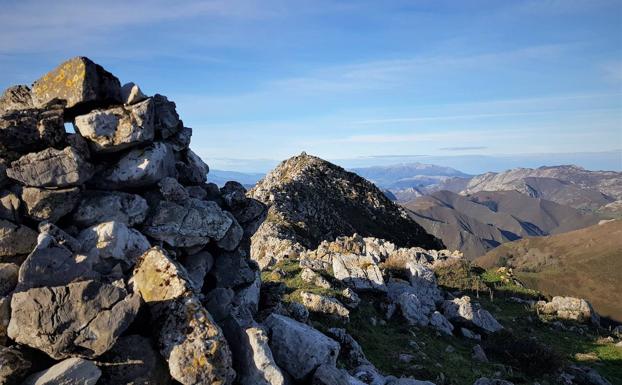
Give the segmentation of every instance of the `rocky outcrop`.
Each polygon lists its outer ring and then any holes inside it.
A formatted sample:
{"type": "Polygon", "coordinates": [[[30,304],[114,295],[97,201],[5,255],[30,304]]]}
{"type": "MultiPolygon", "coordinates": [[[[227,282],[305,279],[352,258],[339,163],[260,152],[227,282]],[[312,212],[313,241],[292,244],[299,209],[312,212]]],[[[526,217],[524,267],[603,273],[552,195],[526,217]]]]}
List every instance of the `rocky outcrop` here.
{"type": "Polygon", "coordinates": [[[536,309],[542,314],[551,315],[560,319],[591,323],[595,325],[600,325],[600,317],[594,310],[589,302],[583,299],[571,297],[554,296],[550,302],[542,301],[538,301],[536,304],[536,309]]]}
{"type": "Polygon", "coordinates": [[[469,323],[489,333],[493,333],[504,328],[488,311],[482,308],[479,304],[472,302],[470,296],[464,296],[453,300],[448,300],[443,303],[443,312],[446,318],[452,321],[469,323]]]}
{"type": "Polygon", "coordinates": [[[315,249],[323,240],[333,240],[337,237],[356,233],[366,236],[372,236],[388,240],[400,246],[422,246],[428,248],[439,248],[440,242],[428,234],[401,209],[392,202],[373,184],[358,176],[324,160],[302,153],[283,162],[256,185],[250,192],[250,196],[265,203],[269,208],[267,219],[253,237],[252,256],[262,268],[286,257],[295,257],[305,249],[315,249]]]}
{"type": "Polygon", "coordinates": [[[18,86],[7,90],[0,100],[0,345],[12,346],[0,349],[0,383],[14,384],[120,384],[232,384],[236,376],[245,385],[256,384],[263,375],[268,383],[285,383],[285,377],[272,357],[268,336],[254,319],[258,311],[261,281],[257,265],[250,260],[250,238],[267,214],[264,204],[247,197],[245,188],[230,181],[222,190],[206,182],[208,167],[190,148],[192,129],[183,126],[174,103],[161,95],[145,96],[135,84],[121,85],[114,76],[86,58],[78,57],[66,62],[37,81],[32,88],[18,86]],[[64,122],[74,123],[75,133],[65,133],[64,122]]]}

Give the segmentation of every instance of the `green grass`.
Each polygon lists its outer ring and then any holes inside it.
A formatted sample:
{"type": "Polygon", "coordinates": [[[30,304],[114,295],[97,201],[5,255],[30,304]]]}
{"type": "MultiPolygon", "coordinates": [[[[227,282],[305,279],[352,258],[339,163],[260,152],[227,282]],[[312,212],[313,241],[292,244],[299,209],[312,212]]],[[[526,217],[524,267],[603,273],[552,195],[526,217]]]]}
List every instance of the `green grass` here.
{"type": "MultiPolygon", "coordinates": [[[[490,356],[491,363],[474,362],[471,358],[472,347],[479,342],[459,337],[440,335],[431,328],[421,328],[410,326],[397,315],[383,323],[384,315],[378,304],[382,302],[382,297],[363,293],[361,305],[350,313],[350,322],[345,322],[318,314],[311,314],[310,319],[313,326],[322,331],[332,327],[343,327],[358,341],[367,357],[380,371],[387,375],[404,376],[433,381],[438,385],[471,385],[477,379],[483,376],[507,379],[516,384],[532,384],[536,381],[543,385],[553,385],[555,381],[554,374],[546,374],[531,378],[517,368],[513,368],[490,356]],[[411,363],[400,362],[399,354],[409,354],[415,356],[411,363]],[[455,350],[451,354],[446,351],[449,345],[455,350]],[[371,319],[377,320],[375,326],[371,319]]],[[[541,320],[529,306],[510,301],[509,297],[540,298],[540,293],[503,280],[497,270],[483,271],[465,264],[452,269],[446,269],[437,274],[440,285],[449,290],[459,290],[470,296],[493,314],[498,321],[518,339],[534,338],[540,344],[551,347],[565,364],[574,363],[593,367],[613,384],[622,384],[622,349],[600,339],[599,331],[592,328],[584,336],[569,330],[554,330],[546,320],[541,320]],[[597,358],[593,361],[581,361],[577,353],[588,354],[597,358]],[[488,287],[492,288],[494,294],[492,301],[487,291],[488,287]]],[[[301,270],[297,260],[283,260],[275,267],[284,273],[283,278],[269,271],[261,273],[264,282],[282,282],[286,288],[282,298],[284,302],[300,301],[300,290],[334,297],[341,300],[341,284],[328,274],[322,275],[334,285],[331,289],[320,288],[303,281],[300,276],[301,270]]]]}

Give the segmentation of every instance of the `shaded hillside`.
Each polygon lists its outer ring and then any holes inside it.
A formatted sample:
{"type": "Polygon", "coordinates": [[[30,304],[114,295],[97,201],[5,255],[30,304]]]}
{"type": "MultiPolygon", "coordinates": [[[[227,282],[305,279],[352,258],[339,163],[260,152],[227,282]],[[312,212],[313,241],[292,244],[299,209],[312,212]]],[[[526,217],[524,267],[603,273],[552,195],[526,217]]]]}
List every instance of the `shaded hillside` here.
{"type": "Polygon", "coordinates": [[[388,198],[376,186],[359,176],[342,168],[316,157],[303,154],[283,162],[256,185],[248,194],[269,206],[268,217],[253,238],[253,258],[260,261],[260,265],[264,266],[285,256],[292,256],[304,248],[314,249],[324,240],[333,240],[339,236],[357,233],[364,236],[371,236],[388,240],[400,246],[419,246],[427,248],[439,248],[442,244],[409,217],[407,213],[388,198]]]}
{"type": "Polygon", "coordinates": [[[536,169],[520,168],[509,170],[502,173],[486,173],[472,178],[462,193],[469,194],[485,191],[515,190],[532,197],[547,199],[557,203],[570,206],[585,211],[596,211],[601,207],[622,198],[622,173],[610,171],[591,171],[575,166],[555,166],[551,167],[541,167],[536,169]]]}
{"type": "Polygon", "coordinates": [[[582,213],[575,209],[542,199],[533,198],[515,191],[480,192],[467,197],[447,191],[441,191],[403,204],[411,213],[412,218],[420,224],[430,233],[441,239],[448,248],[462,251],[467,258],[475,258],[502,243],[528,236],[538,236],[561,233],[596,224],[599,219],[595,216],[582,213]]]}
{"type": "Polygon", "coordinates": [[[617,220],[567,233],[544,237],[527,238],[502,245],[476,260],[479,265],[487,268],[497,266],[506,265],[514,268],[517,275],[528,285],[549,295],[569,295],[583,297],[590,300],[600,314],[622,321],[622,303],[619,296],[622,291],[622,281],[619,276],[622,269],[622,221],[617,220]]]}

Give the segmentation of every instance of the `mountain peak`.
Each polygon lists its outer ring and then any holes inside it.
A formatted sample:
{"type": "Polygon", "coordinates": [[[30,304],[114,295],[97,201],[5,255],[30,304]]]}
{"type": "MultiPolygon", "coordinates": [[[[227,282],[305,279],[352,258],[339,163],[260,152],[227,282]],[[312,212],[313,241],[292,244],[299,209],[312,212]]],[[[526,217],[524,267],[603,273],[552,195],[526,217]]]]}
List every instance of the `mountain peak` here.
{"type": "Polygon", "coordinates": [[[263,267],[277,260],[298,254],[305,249],[314,249],[324,240],[332,241],[339,236],[358,234],[386,239],[400,246],[420,246],[426,248],[437,248],[443,245],[408,216],[404,210],[387,198],[383,192],[370,182],[357,175],[318,157],[303,153],[281,163],[255,186],[249,194],[269,206],[268,218],[261,226],[253,243],[252,255],[263,267]]]}

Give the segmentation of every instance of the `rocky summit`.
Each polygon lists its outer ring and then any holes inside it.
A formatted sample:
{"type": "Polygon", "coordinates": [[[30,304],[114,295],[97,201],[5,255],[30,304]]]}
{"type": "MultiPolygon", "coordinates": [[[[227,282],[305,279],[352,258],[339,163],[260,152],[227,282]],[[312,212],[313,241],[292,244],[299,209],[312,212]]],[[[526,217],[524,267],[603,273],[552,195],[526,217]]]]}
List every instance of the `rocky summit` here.
{"type": "Polygon", "coordinates": [[[260,227],[253,239],[251,254],[262,268],[286,257],[294,257],[306,249],[315,249],[323,240],[333,240],[340,236],[349,236],[355,233],[387,240],[404,247],[442,248],[442,243],[428,233],[407,215],[406,211],[388,199],[383,192],[370,182],[357,175],[317,157],[302,153],[283,162],[258,183],[250,192],[250,196],[266,204],[269,208],[267,218],[260,227]]]}

